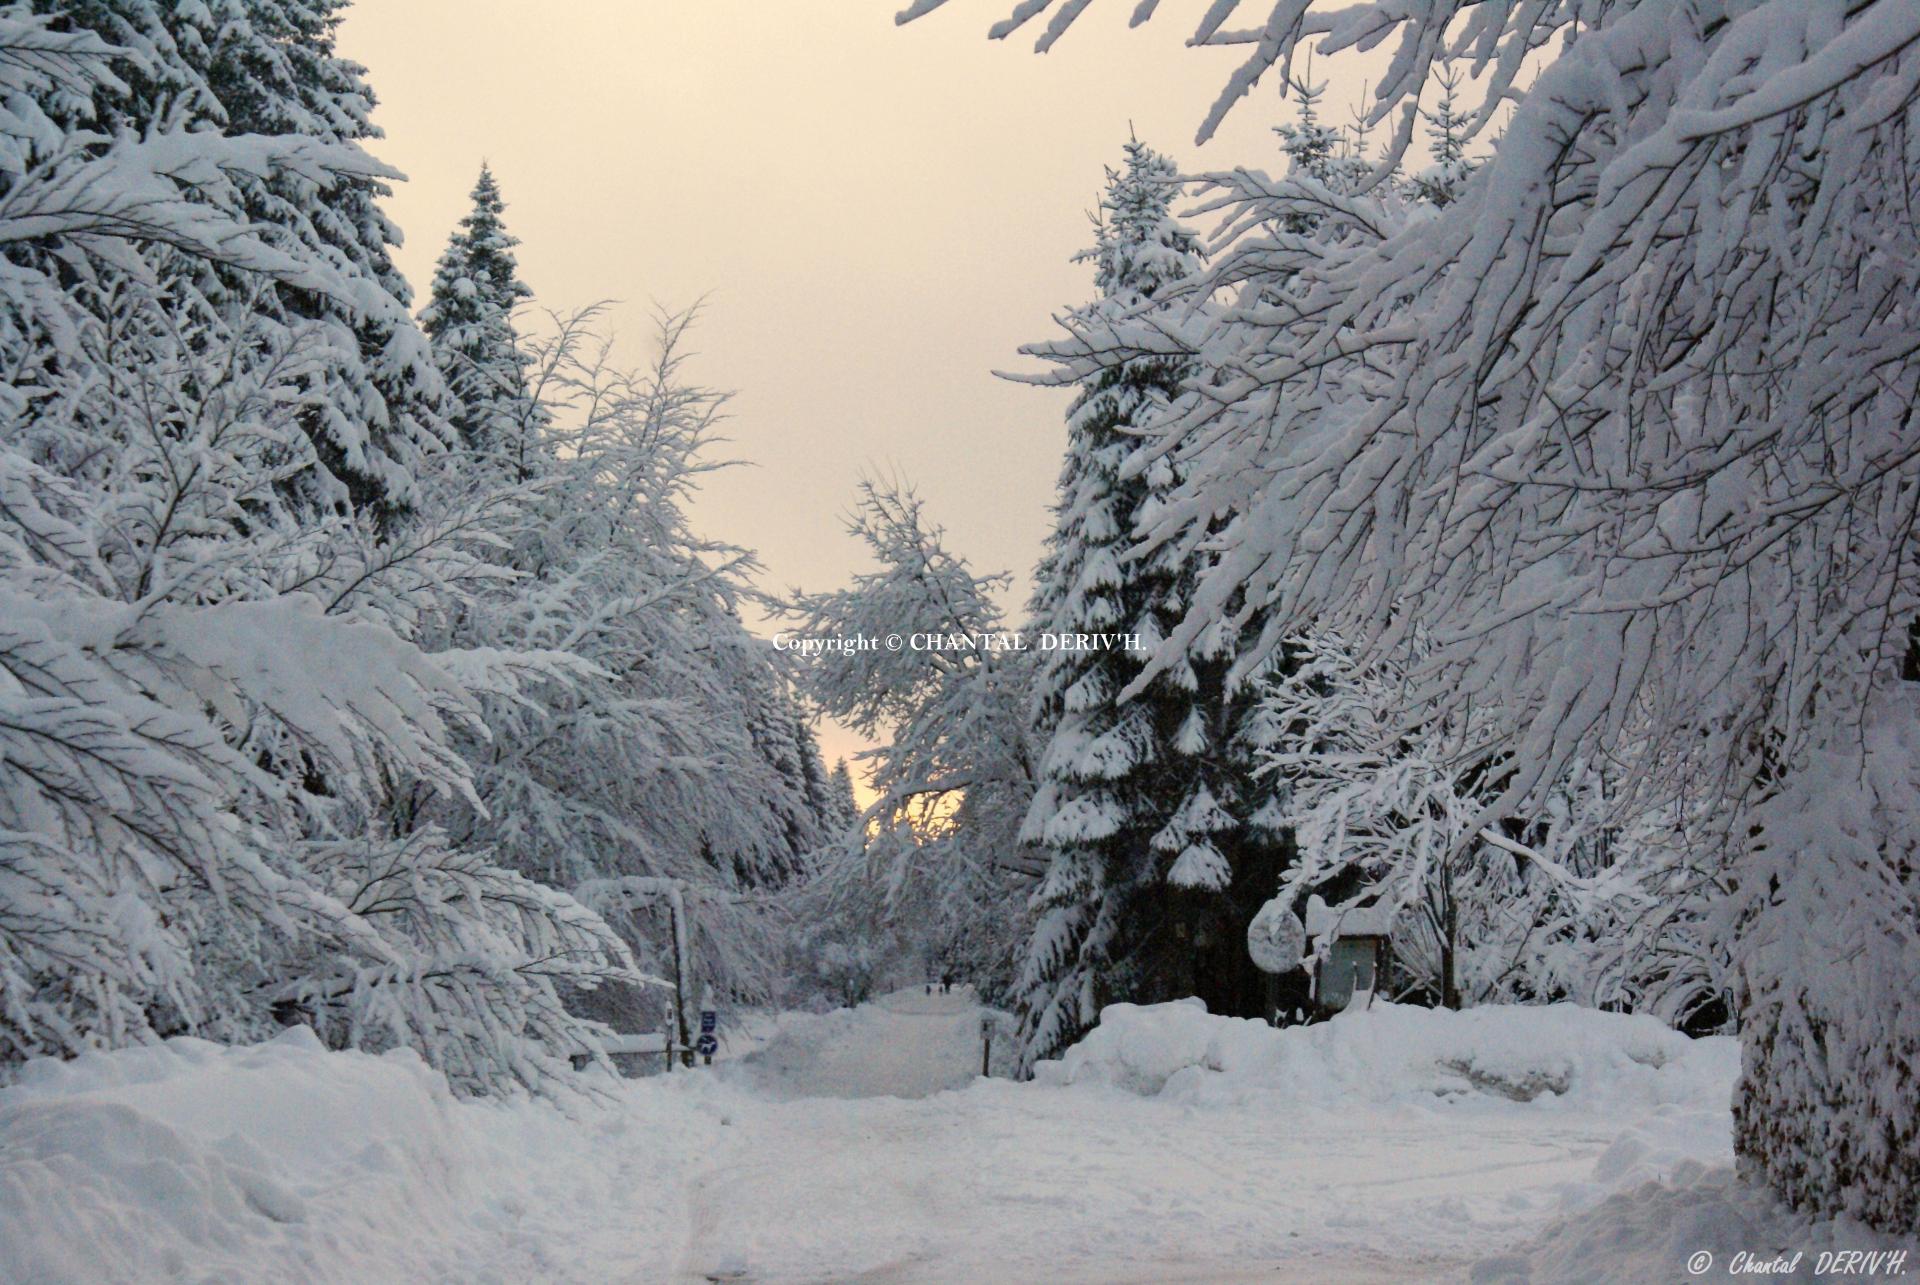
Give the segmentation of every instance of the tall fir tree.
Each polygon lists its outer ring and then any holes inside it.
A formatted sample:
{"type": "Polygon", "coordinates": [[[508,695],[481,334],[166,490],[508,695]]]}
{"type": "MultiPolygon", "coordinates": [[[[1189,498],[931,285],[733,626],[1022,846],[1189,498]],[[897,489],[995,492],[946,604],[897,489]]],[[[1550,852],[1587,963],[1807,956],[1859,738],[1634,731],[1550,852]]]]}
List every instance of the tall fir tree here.
{"type": "MultiPolygon", "coordinates": [[[[1244,959],[1244,927],[1278,874],[1279,814],[1252,779],[1253,683],[1226,685],[1238,639],[1218,629],[1135,698],[1120,698],[1185,609],[1200,566],[1193,542],[1170,541],[1141,556],[1133,548],[1138,527],[1156,517],[1180,471],[1173,452],[1127,467],[1154,420],[1197,372],[1186,358],[1134,355],[1090,378],[1071,410],[1055,532],[1039,571],[1032,611],[1037,628],[1058,635],[1132,635],[1138,650],[1115,647],[1043,650],[1034,693],[1035,728],[1044,745],[1040,784],[1021,835],[1047,855],[1047,873],[1035,897],[1037,918],[1018,984],[1025,1060],[1049,1056],[1080,1034],[1106,1002],[1200,995],[1218,1011],[1263,1012],[1264,988],[1244,959]]],[[[1135,140],[1127,145],[1124,168],[1111,172],[1091,252],[1100,298],[1077,321],[1139,320],[1202,266],[1199,240],[1169,214],[1178,176],[1168,159],[1135,140]]]]}
{"type": "Polygon", "coordinates": [[[829,774],[827,788],[831,810],[828,818],[834,834],[843,834],[852,830],[859,822],[862,812],[858,802],[851,771],[846,760],[842,758],[836,761],[829,774]]]}
{"type": "Polygon", "coordinates": [[[484,164],[471,194],[472,211],[463,218],[439,261],[421,322],[431,341],[435,360],[454,402],[449,416],[463,447],[493,460],[505,474],[523,482],[539,474],[545,412],[529,391],[528,370],[532,359],[520,346],[513,319],[513,311],[533,295],[519,276],[513,249],[519,241],[508,233],[503,220],[505,205],[491,169],[484,164]]]}
{"type": "MultiPolygon", "coordinates": [[[[419,459],[445,442],[445,397],[424,338],[410,316],[411,291],[391,257],[401,235],[377,206],[393,174],[364,158],[324,184],[299,171],[233,175],[220,194],[228,212],[257,225],[268,240],[336,277],[328,290],[283,278],[266,301],[250,298],[251,281],[156,247],[148,252],[159,275],[196,274],[196,290],[277,312],[287,323],[318,322],[340,333],[311,377],[327,391],[303,417],[303,428],[315,445],[318,466],[285,483],[307,509],[365,513],[389,530],[413,508],[419,459]]],[[[64,32],[91,32],[121,50],[113,78],[96,85],[88,101],[56,102],[52,115],[67,129],[86,119],[93,128],[135,135],[163,126],[351,145],[383,137],[371,117],[376,101],[362,66],[337,54],[334,38],[346,0],[209,0],[187,5],[148,0],[38,0],[34,7],[64,32]]]]}

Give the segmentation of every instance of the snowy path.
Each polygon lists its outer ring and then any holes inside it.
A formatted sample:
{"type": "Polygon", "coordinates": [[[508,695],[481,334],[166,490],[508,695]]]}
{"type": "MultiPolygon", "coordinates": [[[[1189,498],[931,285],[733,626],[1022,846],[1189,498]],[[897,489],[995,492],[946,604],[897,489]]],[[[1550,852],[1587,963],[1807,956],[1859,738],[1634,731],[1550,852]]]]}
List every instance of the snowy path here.
{"type": "Polygon", "coordinates": [[[768,1096],[818,1098],[920,1097],[969,1085],[981,1073],[981,1010],[967,987],[946,994],[907,990],[883,996],[856,1010],[841,1010],[824,1015],[786,1014],[774,1036],[739,1062],[722,1061],[720,1076],[768,1096]]]}
{"type": "Polygon", "coordinates": [[[1530,1230],[1558,1187],[1585,1179],[1618,1126],[1507,1104],[1477,1104],[1471,1118],[1447,1106],[1372,1106],[1306,1115],[1196,1107],[1104,1088],[970,1082],[979,1054],[976,1017],[961,998],[902,993],[854,1014],[839,1014],[841,1041],[805,1057],[772,1044],[772,1073],[741,1067],[738,1079],[779,1093],[723,1091],[726,1120],[690,1188],[687,1237],[677,1278],[767,1281],[1129,1281],[1220,1280],[1401,1281],[1445,1274],[1530,1230]],[[970,1087],[923,1098],[943,1074],[970,1087]]]}
{"type": "Polygon", "coordinates": [[[1331,1122],[1195,1118],[1193,1112],[1122,1095],[995,1085],[921,1102],[896,1100],[744,1104],[692,1194],[690,1238],[680,1266],[683,1280],[736,1275],[761,1281],[910,1280],[1413,1280],[1462,1265],[1525,1230],[1541,1189],[1584,1178],[1611,1135],[1514,1126],[1461,1137],[1458,1121],[1412,1117],[1331,1122]]]}

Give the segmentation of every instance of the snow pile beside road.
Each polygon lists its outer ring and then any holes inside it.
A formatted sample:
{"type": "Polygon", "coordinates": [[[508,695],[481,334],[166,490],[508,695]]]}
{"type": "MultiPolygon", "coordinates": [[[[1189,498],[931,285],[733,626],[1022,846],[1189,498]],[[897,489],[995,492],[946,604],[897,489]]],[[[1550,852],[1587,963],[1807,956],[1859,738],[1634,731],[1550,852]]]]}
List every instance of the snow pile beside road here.
{"type": "Polygon", "coordinates": [[[233,1048],[187,1038],[64,1062],[31,1062],[0,1096],[0,1280],[52,1283],[183,1279],[332,1281],[573,1279],[551,1248],[590,1241],[594,1213],[618,1201],[636,1279],[666,1272],[680,1243],[676,1166],[699,1111],[663,1092],[636,1093],[621,1113],[584,1105],[571,1119],[549,1104],[462,1102],[410,1051],[379,1056],[325,1051],[308,1028],[296,1027],[269,1043],[233,1048]],[[629,1169],[662,1185],[661,1201],[634,1200],[629,1169]],[[644,1134],[650,1163],[633,1164],[618,1134],[644,1134]],[[653,1225],[637,1224],[634,1211],[658,1212],[653,1225]]]}
{"type": "Polygon", "coordinates": [[[1116,1004],[1104,1009],[1099,1025],[1059,1060],[1036,1066],[1036,1079],[1049,1084],[1105,1083],[1137,1094],[1170,1096],[1200,1104],[1232,1104],[1268,1094],[1321,1102],[1486,1095],[1521,1102],[1566,1102],[1591,1107],[1613,1104],[1648,1107],[1670,1104],[1726,1110],[1738,1065],[1737,1043],[1730,1039],[1691,1040],[1648,1017],[1607,1013],[1571,1005],[1481,1008],[1457,1012],[1384,1004],[1313,1026],[1276,1029],[1258,1021],[1211,1016],[1197,1000],[1147,1006],[1116,1004]]]}
{"type": "Polygon", "coordinates": [[[1913,1246],[1848,1220],[1817,1221],[1791,1211],[1762,1189],[1740,1181],[1730,1166],[1688,1161],[1667,1181],[1643,1183],[1560,1219],[1525,1250],[1476,1263],[1467,1278],[1478,1285],[1633,1285],[1650,1281],[1733,1277],[1745,1281],[1831,1280],[1851,1275],[1894,1275],[1914,1267],[1913,1246]],[[1881,1257],[1850,1261],[1829,1257],[1852,1251],[1881,1257]],[[1890,1263],[1887,1256],[1908,1250],[1905,1263],[1890,1263]]]}
{"type": "Polygon", "coordinates": [[[459,1232],[454,1209],[468,1194],[464,1174],[473,1156],[451,1118],[454,1105],[443,1080],[410,1055],[383,1057],[327,1054],[307,1028],[295,1028],[270,1043],[235,1050],[193,1039],[62,1062],[31,1063],[0,1100],[0,1279],[46,1281],[122,1280],[225,1273],[243,1276],[272,1261],[288,1274],[317,1280],[352,1276],[355,1244],[442,1249],[459,1232]]]}
{"type": "Polygon", "coordinates": [[[1150,1006],[1114,1005],[1103,1011],[1099,1025],[1059,1060],[1036,1067],[1036,1080],[1053,1085],[1104,1085],[1158,1100],[1228,1108],[1303,1103],[1350,1113],[1368,1103],[1456,1103],[1486,1126],[1508,1111],[1565,1110],[1576,1120],[1623,1121],[1584,1179],[1560,1180],[1539,1189],[1555,1221],[1523,1248],[1475,1263],[1468,1278],[1480,1285],[1556,1285],[1689,1279],[1688,1265],[1710,1254],[1709,1274],[1755,1280],[1826,1279],[1846,1266],[1822,1253],[1912,1249],[1846,1220],[1820,1223],[1794,1213],[1733,1174],[1730,1101],[1740,1062],[1736,1040],[1687,1038],[1647,1018],[1572,1007],[1492,1007],[1453,1012],[1381,1004],[1319,1025],[1276,1030],[1260,1022],[1211,1016],[1196,1000],[1150,1006]]]}
{"type": "MultiPolygon", "coordinates": [[[[1732,1165],[1731,1113],[1666,1105],[1625,1130],[1599,1157],[1587,1182],[1565,1185],[1558,1194],[1559,1217],[1524,1249],[1477,1263],[1468,1278],[1480,1285],[1593,1285],[1731,1275],[1753,1281],[1823,1280],[1846,1274],[1821,1255],[1845,1251],[1882,1252],[1913,1248],[1849,1220],[1818,1221],[1788,1209],[1764,1189],[1738,1180],[1732,1165]]],[[[1876,1275],[1898,1274],[1885,1266],[1876,1275]]]]}

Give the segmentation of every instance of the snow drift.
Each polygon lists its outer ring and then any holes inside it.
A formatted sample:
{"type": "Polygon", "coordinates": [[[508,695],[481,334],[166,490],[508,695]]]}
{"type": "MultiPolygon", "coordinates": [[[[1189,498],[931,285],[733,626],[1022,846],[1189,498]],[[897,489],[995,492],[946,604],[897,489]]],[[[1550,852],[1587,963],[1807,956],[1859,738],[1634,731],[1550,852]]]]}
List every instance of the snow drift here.
{"type": "Polygon", "coordinates": [[[1671,1103],[1725,1112],[1738,1066],[1738,1044],[1730,1038],[1691,1039],[1646,1016],[1609,1013],[1570,1005],[1438,1010],[1383,1004],[1312,1026],[1276,1029],[1256,1020],[1211,1016],[1197,999],[1147,1006],[1116,1004],[1103,1009],[1099,1025],[1060,1059],[1036,1065],[1035,1079],[1047,1084],[1105,1083],[1141,1095],[1166,1095],[1200,1104],[1227,1104],[1266,1094],[1321,1102],[1489,1095],[1521,1102],[1654,1107],[1671,1103]]]}
{"type": "Polygon", "coordinates": [[[445,1250],[457,1234],[455,1208],[467,1194],[463,1173],[473,1158],[453,1115],[456,1106],[443,1080],[412,1055],[328,1054],[306,1027],[264,1044],[232,1049],[192,1039],[64,1062],[32,1062],[0,1102],[0,1279],[42,1281],[124,1280],[194,1274],[242,1274],[268,1254],[303,1279],[343,1279],[352,1274],[356,1245],[379,1246],[382,1254],[445,1250]]]}
{"type": "Polygon", "coordinates": [[[679,1241],[679,1211],[671,1195],[702,1112],[662,1091],[636,1092],[617,1114],[585,1106],[571,1117],[547,1102],[467,1103],[453,1097],[444,1078],[407,1050],[377,1055],[326,1051],[305,1026],[263,1044],[233,1048],[191,1039],[62,1061],[31,1062],[0,1095],[0,1279],[48,1285],[165,1279],[302,1281],[588,1279],[554,1257],[556,1245],[629,1268],[635,1280],[667,1273],[679,1241]],[[611,1202],[629,1189],[644,1148],[622,1145],[622,1135],[644,1140],[645,1165],[662,1198],[622,1207],[619,1246],[590,1243],[611,1202]]]}
{"type": "MultiPolygon", "coordinates": [[[[1834,1270],[1836,1253],[1857,1252],[1879,1256],[1856,1265],[1853,1274],[1864,1274],[1868,1262],[1886,1263],[1877,1274],[1898,1274],[1900,1265],[1911,1271],[1912,1246],[1849,1219],[1823,1219],[1790,1210],[1764,1189],[1739,1179],[1731,1166],[1687,1159],[1660,1180],[1635,1183],[1614,1178],[1619,1190],[1558,1219],[1527,1248],[1476,1263],[1467,1277],[1477,1285],[1630,1285],[1675,1277],[1675,1266],[1702,1252],[1712,1257],[1707,1270],[1720,1277],[1734,1272],[1747,1281],[1831,1280],[1848,1273],[1834,1270]],[[1903,1248],[1909,1251],[1906,1263],[1888,1260],[1903,1248]]],[[[1595,1169],[1601,1181],[1622,1149],[1635,1154],[1628,1172],[1640,1171],[1646,1131],[1638,1129],[1609,1149],[1595,1169]]]]}

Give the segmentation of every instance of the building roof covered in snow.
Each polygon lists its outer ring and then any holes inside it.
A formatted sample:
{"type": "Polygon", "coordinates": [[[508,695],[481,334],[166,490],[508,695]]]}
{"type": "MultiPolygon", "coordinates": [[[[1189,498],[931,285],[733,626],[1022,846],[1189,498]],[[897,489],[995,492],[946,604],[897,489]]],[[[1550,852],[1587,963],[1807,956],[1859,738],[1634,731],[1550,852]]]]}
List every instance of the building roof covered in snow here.
{"type": "Polygon", "coordinates": [[[1331,907],[1317,894],[1308,899],[1305,921],[1307,935],[1312,938],[1336,937],[1389,936],[1397,916],[1394,907],[1378,905],[1331,907]]]}

